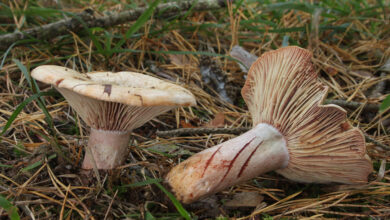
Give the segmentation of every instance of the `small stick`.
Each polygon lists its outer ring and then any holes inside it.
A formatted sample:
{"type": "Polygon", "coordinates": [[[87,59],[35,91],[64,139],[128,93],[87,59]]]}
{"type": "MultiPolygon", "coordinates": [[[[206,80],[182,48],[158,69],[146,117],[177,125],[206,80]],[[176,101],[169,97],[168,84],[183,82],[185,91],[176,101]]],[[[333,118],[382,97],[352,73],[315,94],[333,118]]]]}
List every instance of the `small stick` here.
{"type": "Polygon", "coordinates": [[[378,104],[370,103],[365,103],[350,101],[343,100],[339,100],[335,99],[337,100],[325,100],[325,104],[333,104],[338,105],[344,108],[356,109],[363,105],[364,105],[363,110],[368,111],[376,112],[379,110],[379,106],[378,104]]]}
{"type": "Polygon", "coordinates": [[[247,127],[240,127],[238,128],[181,128],[172,130],[164,131],[157,131],[156,134],[157,136],[162,137],[176,136],[183,135],[190,135],[211,134],[235,134],[237,135],[245,132],[251,129],[247,127]]]}
{"type": "Polygon", "coordinates": [[[69,184],[66,189],[66,193],[63,201],[60,213],[60,220],[63,220],[65,207],[67,199],[68,199],[68,196],[70,188],[71,185],[69,184]]]}
{"type": "Polygon", "coordinates": [[[364,135],[367,142],[370,142],[386,150],[389,150],[390,152],[390,147],[380,142],[373,138],[372,138],[366,134],[364,135]]]}
{"type": "Polygon", "coordinates": [[[105,215],[104,220],[106,220],[108,216],[109,212],[111,209],[113,203],[118,192],[118,191],[117,189],[110,203],[105,215]]]}
{"type": "MultiPolygon", "coordinates": [[[[164,131],[159,131],[159,129],[156,133],[157,136],[162,137],[178,136],[183,135],[187,135],[192,136],[190,135],[211,134],[233,134],[237,135],[245,132],[251,129],[248,127],[239,127],[237,128],[181,128],[172,130],[164,131]]],[[[366,141],[374,144],[386,150],[390,150],[390,147],[380,142],[366,134],[364,135],[366,140],[366,141]]]]}
{"type": "MultiPolygon", "coordinates": [[[[94,10],[88,9],[72,18],[63,19],[56,22],[29,29],[21,32],[17,32],[6,34],[0,36],[0,49],[6,49],[14,43],[21,40],[34,39],[46,40],[72,32],[76,33],[79,32],[85,28],[82,23],[83,21],[87,26],[87,28],[96,27],[110,27],[136,20],[146,11],[148,7],[140,7],[138,8],[100,17],[94,17],[94,10]]],[[[156,18],[162,18],[167,17],[185,12],[189,10],[197,11],[212,10],[218,9],[226,7],[226,1],[220,0],[200,0],[196,1],[190,0],[184,1],[170,2],[158,5],[155,10],[156,18]]]]}

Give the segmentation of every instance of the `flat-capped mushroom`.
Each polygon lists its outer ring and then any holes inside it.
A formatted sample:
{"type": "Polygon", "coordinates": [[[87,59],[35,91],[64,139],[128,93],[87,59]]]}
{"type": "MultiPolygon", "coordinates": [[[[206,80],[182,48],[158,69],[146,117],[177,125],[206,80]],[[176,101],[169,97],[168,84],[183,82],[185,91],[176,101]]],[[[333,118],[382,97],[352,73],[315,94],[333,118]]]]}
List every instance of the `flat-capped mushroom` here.
{"type": "Polygon", "coordinates": [[[187,106],[194,105],[196,102],[192,93],[180,86],[160,80],[156,78],[142,74],[133,72],[94,72],[83,74],[68,68],[51,65],[46,65],[35,68],[32,72],[32,75],[35,79],[45,83],[51,84],[64,96],[70,105],[91,128],[88,144],[88,148],[82,166],[85,169],[92,169],[95,163],[98,169],[112,169],[123,163],[126,157],[126,153],[130,137],[130,132],[134,129],[142,125],[156,116],[161,114],[178,106],[187,106]]]}
{"type": "Polygon", "coordinates": [[[266,172],[273,170],[294,181],[324,183],[336,182],[348,184],[365,183],[373,168],[370,159],[366,153],[364,136],[360,130],[351,126],[346,119],[346,112],[339,106],[321,104],[327,93],[328,88],[317,81],[317,76],[311,61],[311,53],[304,49],[297,47],[286,47],[262,55],[250,68],[246,82],[242,90],[242,95],[252,116],[254,127],[247,132],[237,137],[196,154],[175,167],[169,172],[166,178],[178,198],[185,203],[189,203],[238,183],[248,180],[266,172]]]}

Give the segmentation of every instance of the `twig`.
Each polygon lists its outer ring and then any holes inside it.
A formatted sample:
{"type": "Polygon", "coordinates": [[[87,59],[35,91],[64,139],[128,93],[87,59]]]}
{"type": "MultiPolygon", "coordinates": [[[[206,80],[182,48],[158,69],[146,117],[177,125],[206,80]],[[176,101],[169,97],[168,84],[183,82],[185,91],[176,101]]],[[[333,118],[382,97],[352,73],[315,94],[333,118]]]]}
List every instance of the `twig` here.
{"type": "Polygon", "coordinates": [[[163,131],[158,131],[157,130],[156,135],[160,137],[176,136],[183,135],[190,135],[211,134],[239,134],[247,131],[251,128],[245,127],[241,127],[239,128],[181,128],[173,130],[163,131]]]}
{"type": "Polygon", "coordinates": [[[118,192],[118,191],[117,189],[110,203],[105,215],[104,220],[106,220],[111,209],[113,203],[118,192]]]}
{"type": "Polygon", "coordinates": [[[373,138],[372,138],[366,134],[364,135],[367,142],[370,142],[386,150],[390,150],[390,147],[380,142],[373,138]]]}
{"type": "Polygon", "coordinates": [[[351,101],[339,100],[325,100],[325,104],[333,104],[338,105],[344,108],[356,109],[363,105],[364,106],[363,109],[365,111],[370,111],[375,112],[379,110],[379,106],[378,104],[368,103],[365,104],[365,103],[351,101]]]}
{"type": "Polygon", "coordinates": [[[71,185],[69,184],[66,189],[66,192],[63,202],[60,213],[60,220],[63,220],[65,207],[67,199],[68,199],[68,196],[70,188],[71,185]]]}
{"type": "Polygon", "coordinates": [[[30,217],[31,220],[35,220],[36,219],[30,208],[26,205],[20,205],[22,206],[18,206],[25,212],[26,215],[30,217]]]}
{"type": "MultiPolygon", "coordinates": [[[[243,133],[247,131],[252,128],[246,127],[240,127],[236,128],[181,128],[172,130],[164,131],[157,131],[156,134],[157,136],[162,137],[176,136],[185,135],[189,135],[212,134],[235,134],[237,135],[243,133]]],[[[389,150],[390,150],[390,147],[372,138],[366,134],[364,136],[367,142],[370,142],[384,149],[389,150]]]]}
{"type": "MultiPolygon", "coordinates": [[[[5,49],[14,43],[21,40],[34,39],[46,40],[49,39],[72,32],[77,33],[85,28],[82,22],[86,24],[88,28],[93,27],[109,27],[135,20],[148,8],[146,7],[141,7],[135,9],[100,17],[94,17],[94,11],[90,9],[85,10],[83,13],[77,14],[72,18],[65,19],[38,27],[32,28],[24,31],[7,34],[0,36],[0,49],[5,49]]],[[[161,4],[156,8],[155,12],[156,18],[164,18],[179,14],[189,10],[198,11],[221,9],[226,6],[226,1],[220,0],[200,0],[196,1],[190,0],[185,1],[180,1],[161,4]]]]}

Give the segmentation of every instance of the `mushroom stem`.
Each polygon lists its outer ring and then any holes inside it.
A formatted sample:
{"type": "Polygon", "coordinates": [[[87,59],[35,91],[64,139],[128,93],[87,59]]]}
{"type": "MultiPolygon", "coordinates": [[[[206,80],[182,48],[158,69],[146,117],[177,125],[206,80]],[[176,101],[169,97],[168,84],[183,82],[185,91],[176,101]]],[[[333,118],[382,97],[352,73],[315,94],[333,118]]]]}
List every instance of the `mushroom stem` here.
{"type": "Polygon", "coordinates": [[[127,131],[116,131],[100,130],[91,128],[91,131],[88,143],[88,148],[86,151],[84,160],[82,166],[83,169],[90,169],[94,168],[94,163],[96,163],[97,169],[112,169],[122,164],[127,154],[127,148],[129,143],[130,137],[130,133],[127,131]]]}
{"type": "Polygon", "coordinates": [[[228,187],[255,177],[266,172],[286,167],[289,161],[289,154],[284,137],[279,131],[272,126],[264,123],[261,123],[242,135],[203,151],[191,157],[171,170],[168,174],[166,178],[178,198],[185,203],[189,203],[198,199],[222,190],[228,187]]]}

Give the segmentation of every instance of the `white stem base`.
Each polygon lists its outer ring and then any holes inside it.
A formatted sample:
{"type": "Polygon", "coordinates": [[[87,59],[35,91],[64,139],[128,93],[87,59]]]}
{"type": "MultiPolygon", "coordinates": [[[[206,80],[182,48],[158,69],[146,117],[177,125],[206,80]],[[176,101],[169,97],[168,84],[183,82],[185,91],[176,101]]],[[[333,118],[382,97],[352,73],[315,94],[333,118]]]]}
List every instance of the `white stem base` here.
{"type": "Polygon", "coordinates": [[[126,158],[128,145],[129,144],[130,136],[129,132],[113,131],[97,130],[92,128],[91,131],[88,143],[88,149],[85,150],[85,157],[82,166],[83,169],[92,169],[96,166],[97,169],[106,169],[104,170],[112,169],[122,164],[126,158]]]}
{"type": "Polygon", "coordinates": [[[211,194],[218,192],[226,188],[255,177],[266,172],[286,167],[289,160],[289,153],[283,135],[273,127],[267,124],[259,124],[247,132],[235,138],[198,153],[172,169],[168,174],[166,178],[178,198],[185,203],[189,203],[211,194]]]}

